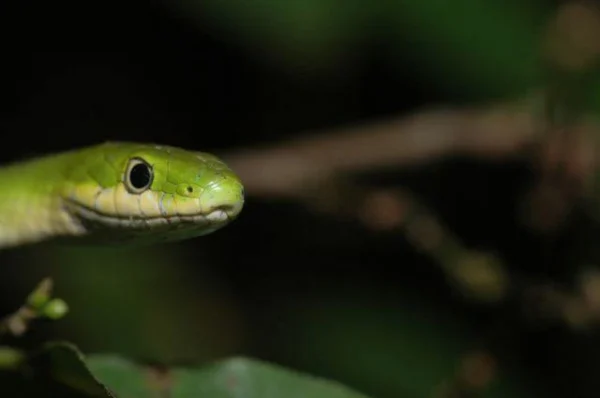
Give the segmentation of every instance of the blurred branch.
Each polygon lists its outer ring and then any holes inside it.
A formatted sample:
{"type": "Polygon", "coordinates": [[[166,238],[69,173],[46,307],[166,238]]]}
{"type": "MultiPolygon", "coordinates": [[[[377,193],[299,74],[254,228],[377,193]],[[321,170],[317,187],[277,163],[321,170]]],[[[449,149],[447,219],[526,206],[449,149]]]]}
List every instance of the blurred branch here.
{"type": "Polygon", "coordinates": [[[399,232],[419,251],[434,259],[448,278],[449,282],[466,297],[481,302],[493,303],[504,299],[509,289],[509,276],[506,267],[495,254],[482,252],[466,247],[459,238],[443,225],[431,211],[406,190],[368,187],[339,178],[330,179],[326,184],[313,187],[320,195],[314,195],[312,201],[306,202],[308,207],[314,210],[359,221],[367,228],[373,231],[399,232]]]}
{"type": "Polygon", "coordinates": [[[248,195],[259,198],[295,200],[313,208],[314,202],[321,200],[323,193],[339,175],[420,165],[447,157],[464,156],[492,160],[519,158],[531,164],[537,172],[537,183],[523,196],[520,218],[532,229],[543,232],[556,232],[563,224],[576,201],[594,194],[594,180],[599,147],[597,140],[600,125],[587,119],[571,126],[562,126],[560,130],[545,130],[536,109],[536,97],[530,101],[521,101],[478,108],[427,110],[411,116],[374,124],[333,131],[268,147],[231,152],[224,156],[244,181],[248,195]]]}
{"type": "Polygon", "coordinates": [[[598,57],[600,53],[600,44],[597,39],[600,34],[600,10],[595,2],[584,0],[566,2],[558,9],[554,17],[550,19],[542,46],[542,55],[547,76],[545,101],[546,107],[545,122],[553,128],[572,125],[580,118],[586,107],[586,100],[591,76],[598,66],[598,57]]]}
{"type": "Polygon", "coordinates": [[[539,231],[553,232],[561,226],[574,202],[591,191],[598,150],[598,123],[584,119],[584,100],[590,89],[589,77],[596,69],[600,46],[596,39],[600,33],[600,13],[596,5],[589,2],[578,1],[565,3],[550,22],[545,36],[543,56],[549,73],[546,87],[526,100],[460,109],[444,108],[425,110],[401,118],[326,132],[268,147],[234,151],[224,156],[245,182],[248,194],[254,197],[292,199],[310,205],[317,195],[310,187],[328,185],[328,181],[342,173],[353,173],[419,165],[446,157],[459,155],[486,159],[500,159],[520,156],[535,166],[538,173],[538,183],[526,194],[521,216],[526,224],[539,231]]]}
{"type": "Polygon", "coordinates": [[[480,108],[426,110],[406,117],[367,125],[327,132],[269,147],[239,150],[223,156],[240,175],[250,195],[266,198],[272,197],[295,198],[302,197],[305,185],[329,179],[337,173],[358,172],[425,163],[444,157],[462,154],[484,158],[500,158],[519,155],[517,154],[535,139],[535,119],[527,103],[519,102],[480,108]]]}
{"type": "MultiPolygon", "coordinates": [[[[395,119],[359,126],[327,131],[266,147],[234,151],[223,156],[245,182],[247,194],[256,198],[294,200],[310,208],[358,220],[367,228],[378,230],[400,229],[414,246],[432,256],[463,293],[484,301],[497,301],[504,298],[509,289],[509,274],[497,256],[468,249],[436,220],[436,216],[403,190],[372,189],[347,180],[348,175],[424,164],[447,157],[464,156],[490,160],[520,159],[531,164],[537,181],[523,194],[521,213],[516,215],[530,228],[550,236],[564,226],[572,208],[582,199],[597,201],[595,181],[598,159],[600,124],[588,116],[587,102],[600,53],[600,10],[595,3],[582,1],[564,3],[549,22],[544,36],[543,57],[547,73],[546,87],[523,100],[477,107],[429,109],[395,119]]],[[[533,296],[540,298],[534,306],[553,319],[560,319],[572,325],[587,324],[600,313],[600,305],[596,305],[587,282],[581,294],[567,294],[554,288],[540,290],[530,284],[524,289],[526,305],[531,305],[533,296]],[[539,305],[551,308],[544,311],[539,305]]]]}
{"type": "Polygon", "coordinates": [[[525,220],[529,226],[541,232],[555,232],[562,226],[575,203],[583,194],[591,192],[596,168],[598,144],[598,125],[584,118],[588,109],[591,89],[594,88],[594,79],[598,74],[598,59],[600,48],[597,38],[600,33],[600,9],[596,3],[582,0],[563,3],[548,24],[542,54],[547,75],[544,99],[544,114],[540,121],[540,128],[546,133],[546,139],[538,142],[536,160],[539,176],[538,182],[532,188],[525,203],[526,209],[525,220]]]}
{"type": "MultiPolygon", "coordinates": [[[[438,221],[433,213],[422,205],[404,189],[375,189],[348,182],[346,175],[425,164],[447,157],[464,156],[490,160],[505,160],[519,158],[530,164],[535,173],[535,182],[523,193],[521,213],[515,215],[529,228],[551,237],[566,225],[572,209],[582,200],[598,201],[596,182],[600,124],[591,115],[589,98],[598,74],[598,57],[600,53],[600,8],[591,1],[573,1],[562,4],[549,22],[545,32],[542,53],[546,75],[545,85],[524,100],[477,107],[427,109],[399,118],[366,125],[328,131],[272,146],[234,151],[224,156],[245,182],[247,194],[256,198],[294,200],[310,208],[358,220],[372,230],[401,230],[414,247],[432,257],[462,294],[480,301],[495,302],[505,299],[511,287],[526,310],[527,320],[559,321],[575,329],[584,329],[597,324],[600,319],[600,271],[594,270],[582,274],[580,284],[572,291],[538,281],[509,285],[514,278],[497,255],[470,250],[438,221]]],[[[496,359],[490,351],[476,351],[467,354],[455,375],[434,391],[435,398],[478,396],[496,375],[496,359]]],[[[515,310],[515,319],[521,315],[515,310]]]]}
{"type": "Polygon", "coordinates": [[[532,321],[560,321],[574,330],[584,331],[600,325],[600,270],[590,266],[579,275],[579,281],[576,287],[570,290],[548,283],[530,286],[524,289],[523,299],[526,318],[532,321]]]}
{"type": "Polygon", "coordinates": [[[402,228],[406,239],[417,249],[433,258],[445,273],[451,283],[465,296],[481,302],[496,302],[502,300],[508,292],[509,282],[508,272],[498,257],[491,253],[481,252],[467,248],[459,239],[439,222],[430,210],[404,192],[396,192],[388,190],[371,190],[365,192],[363,206],[359,207],[359,217],[363,218],[364,224],[375,230],[398,228],[402,228]]]}

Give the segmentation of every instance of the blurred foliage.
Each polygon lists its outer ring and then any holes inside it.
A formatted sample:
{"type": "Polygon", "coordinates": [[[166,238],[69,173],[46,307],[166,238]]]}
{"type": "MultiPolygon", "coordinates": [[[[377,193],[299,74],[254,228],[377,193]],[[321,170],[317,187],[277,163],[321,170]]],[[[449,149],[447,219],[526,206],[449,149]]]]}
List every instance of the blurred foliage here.
{"type": "Polygon", "coordinates": [[[184,17],[212,27],[218,35],[223,35],[268,58],[282,62],[284,68],[298,68],[307,73],[326,69],[328,77],[353,64],[353,59],[370,44],[384,46],[397,68],[404,68],[407,63],[420,68],[423,79],[433,79],[436,85],[459,93],[466,98],[488,98],[521,95],[525,90],[540,82],[539,44],[546,20],[554,9],[547,1],[495,1],[466,0],[454,1],[451,5],[439,0],[415,1],[307,0],[295,0],[283,2],[275,0],[259,0],[251,3],[241,0],[221,1],[180,0],[169,4],[178,4],[184,17]]]}
{"type": "Polygon", "coordinates": [[[41,245],[34,250],[23,250],[25,258],[20,259],[28,271],[17,276],[24,284],[35,276],[42,277],[50,272],[53,278],[61,283],[59,289],[62,296],[75,302],[68,317],[54,327],[56,336],[75,339],[84,338],[86,350],[96,351],[108,347],[125,354],[150,360],[175,361],[184,361],[213,358],[235,350],[241,343],[244,326],[230,295],[219,280],[201,265],[208,260],[200,252],[188,257],[176,250],[165,250],[161,246],[144,248],[82,248],[41,245]],[[119,325],[119,328],[107,328],[106,325],[119,325]],[[53,263],[51,272],[46,266],[53,263]]]}

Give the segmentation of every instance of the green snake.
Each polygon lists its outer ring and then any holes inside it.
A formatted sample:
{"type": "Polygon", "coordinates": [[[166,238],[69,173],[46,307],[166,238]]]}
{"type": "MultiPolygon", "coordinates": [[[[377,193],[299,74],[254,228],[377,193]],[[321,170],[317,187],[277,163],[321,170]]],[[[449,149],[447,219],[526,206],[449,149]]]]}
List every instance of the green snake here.
{"type": "Polygon", "coordinates": [[[170,146],[128,142],[109,142],[101,144],[16,162],[0,167],[0,249],[50,240],[61,240],[105,244],[142,244],[154,242],[180,240],[208,234],[221,228],[236,218],[244,206],[244,188],[238,176],[222,161],[212,154],[192,151],[170,146]]]}

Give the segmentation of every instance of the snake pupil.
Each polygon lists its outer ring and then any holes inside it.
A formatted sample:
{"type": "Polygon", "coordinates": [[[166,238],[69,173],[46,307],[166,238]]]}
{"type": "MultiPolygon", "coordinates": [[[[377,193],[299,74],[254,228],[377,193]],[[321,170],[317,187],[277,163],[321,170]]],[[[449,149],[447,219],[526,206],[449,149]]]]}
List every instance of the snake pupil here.
{"type": "Polygon", "coordinates": [[[143,163],[139,163],[130,168],[129,178],[131,185],[136,189],[143,189],[147,188],[150,184],[152,179],[152,173],[150,168],[147,164],[143,163]]]}

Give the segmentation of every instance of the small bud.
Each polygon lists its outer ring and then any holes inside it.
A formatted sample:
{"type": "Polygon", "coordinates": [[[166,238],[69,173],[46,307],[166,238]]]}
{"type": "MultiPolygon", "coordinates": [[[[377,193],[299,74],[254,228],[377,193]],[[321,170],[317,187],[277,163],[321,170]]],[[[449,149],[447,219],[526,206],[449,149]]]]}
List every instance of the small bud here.
{"type": "Polygon", "coordinates": [[[63,317],[67,314],[69,309],[67,304],[63,299],[56,298],[49,301],[43,308],[42,315],[47,318],[55,320],[59,319],[63,317]]]}

